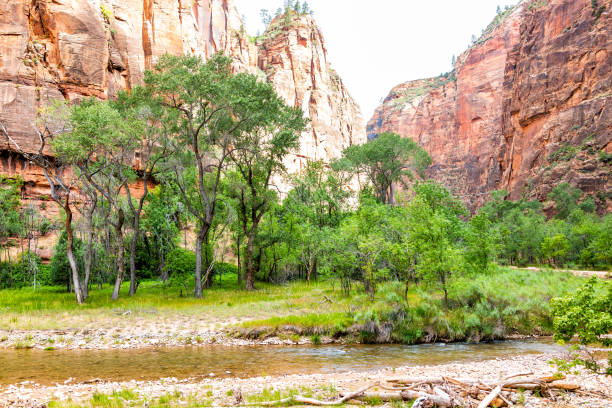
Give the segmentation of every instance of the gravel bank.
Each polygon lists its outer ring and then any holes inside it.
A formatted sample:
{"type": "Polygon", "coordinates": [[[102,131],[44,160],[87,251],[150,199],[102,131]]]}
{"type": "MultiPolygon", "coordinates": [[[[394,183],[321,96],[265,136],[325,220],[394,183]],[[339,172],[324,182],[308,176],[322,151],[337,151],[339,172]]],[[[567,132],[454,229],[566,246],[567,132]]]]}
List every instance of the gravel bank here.
{"type": "MultiPolygon", "coordinates": [[[[170,394],[174,396],[177,406],[195,400],[204,401],[212,406],[229,406],[234,404],[233,394],[239,390],[247,400],[265,390],[284,390],[295,389],[310,390],[318,397],[329,398],[341,391],[350,391],[377,380],[402,376],[421,377],[437,377],[444,376],[468,379],[479,379],[483,381],[494,381],[509,375],[528,371],[532,371],[538,375],[552,375],[556,370],[548,363],[554,355],[533,355],[512,358],[431,366],[416,366],[365,372],[351,372],[340,374],[325,374],[274,376],[251,378],[228,378],[220,379],[209,377],[204,373],[202,377],[183,380],[167,378],[156,381],[138,382],[92,382],[84,384],[74,384],[70,381],[52,386],[42,386],[28,382],[0,388],[0,406],[21,407],[43,407],[51,401],[72,401],[77,403],[87,401],[95,392],[107,394],[126,389],[133,390],[138,396],[134,406],[145,406],[147,401],[170,394]]],[[[551,407],[562,408],[582,407],[597,408],[612,408],[612,378],[595,375],[584,371],[577,374],[569,375],[565,381],[580,385],[583,390],[604,393],[608,397],[596,397],[574,394],[561,395],[555,399],[539,398],[529,392],[513,394],[515,406],[529,408],[551,407]]]]}

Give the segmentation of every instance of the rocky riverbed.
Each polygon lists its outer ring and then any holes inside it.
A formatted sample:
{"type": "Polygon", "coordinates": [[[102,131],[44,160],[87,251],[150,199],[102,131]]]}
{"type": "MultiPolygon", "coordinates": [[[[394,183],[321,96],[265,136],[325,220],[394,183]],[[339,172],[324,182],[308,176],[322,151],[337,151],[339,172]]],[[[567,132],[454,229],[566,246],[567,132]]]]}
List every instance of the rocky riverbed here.
{"type": "MultiPolygon", "coordinates": [[[[193,345],[208,345],[221,344],[229,346],[280,345],[300,345],[312,343],[310,336],[276,336],[256,338],[237,337],[233,336],[227,330],[204,330],[177,328],[166,331],[147,329],[122,327],[113,329],[78,329],[56,330],[14,330],[8,331],[0,330],[0,349],[30,349],[53,350],[57,349],[78,350],[138,349],[163,346],[170,347],[193,345]]],[[[336,339],[326,336],[320,336],[317,341],[322,344],[341,343],[342,339],[336,339]]]]}
{"type": "MultiPolygon", "coordinates": [[[[292,392],[308,394],[321,399],[335,398],[340,393],[355,390],[366,384],[396,377],[448,377],[493,382],[512,374],[530,372],[543,376],[555,374],[556,369],[548,363],[555,355],[543,354],[465,363],[461,363],[427,366],[414,366],[374,371],[350,372],[339,374],[323,374],[272,376],[249,378],[217,378],[204,373],[199,377],[186,379],[166,378],[153,381],[106,382],[93,379],[85,383],[75,383],[71,380],[48,386],[28,382],[0,387],[0,406],[21,407],[43,407],[54,401],[61,403],[87,404],[93,395],[108,395],[119,400],[128,399],[130,406],[146,406],[155,401],[167,401],[173,407],[197,402],[203,406],[234,406],[238,394],[251,404],[274,399],[292,392]]],[[[571,393],[559,394],[552,398],[541,398],[528,391],[513,393],[511,397],[516,407],[535,408],[544,407],[571,408],[575,407],[612,408],[612,378],[581,371],[567,376],[565,382],[579,385],[582,393],[571,393]]]]}

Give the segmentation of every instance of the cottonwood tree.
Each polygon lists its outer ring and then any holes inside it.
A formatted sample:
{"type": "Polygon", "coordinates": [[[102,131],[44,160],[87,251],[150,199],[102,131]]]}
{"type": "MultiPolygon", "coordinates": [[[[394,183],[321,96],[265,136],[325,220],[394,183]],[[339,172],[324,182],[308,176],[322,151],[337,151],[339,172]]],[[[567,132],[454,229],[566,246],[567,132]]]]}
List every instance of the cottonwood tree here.
{"type": "Polygon", "coordinates": [[[73,251],[73,214],[72,210],[73,190],[77,182],[66,161],[56,158],[51,158],[49,150],[54,141],[71,131],[70,112],[68,105],[57,100],[40,111],[34,125],[34,130],[38,138],[38,149],[27,151],[10,135],[5,125],[0,121],[0,131],[9,142],[9,146],[31,163],[41,168],[50,188],[51,198],[64,213],[64,225],[67,236],[66,243],[67,256],[70,266],[75,294],[77,303],[82,304],[85,299],[80,281],[78,268],[73,251]]]}
{"type": "Polygon", "coordinates": [[[392,204],[394,200],[394,183],[400,183],[406,186],[406,179],[414,178],[415,173],[422,177],[425,170],[432,162],[428,153],[412,140],[393,133],[382,133],[375,139],[363,145],[354,145],[347,148],[343,151],[342,158],[332,164],[335,169],[366,176],[371,183],[379,199],[386,204],[392,204]]]}
{"type": "Polygon", "coordinates": [[[253,261],[253,257],[258,231],[262,218],[270,210],[271,204],[277,200],[277,191],[273,189],[274,176],[279,175],[286,169],[282,159],[299,147],[299,135],[305,128],[306,122],[300,109],[287,106],[270,84],[257,81],[256,77],[250,76],[245,79],[244,85],[250,89],[255,103],[250,107],[256,114],[256,118],[252,122],[252,126],[237,133],[235,149],[230,152],[231,163],[238,176],[232,186],[230,194],[238,201],[238,217],[246,240],[245,261],[246,265],[245,276],[245,290],[254,290],[256,268],[253,261]]]}
{"type": "Polygon", "coordinates": [[[131,214],[133,232],[130,247],[130,281],[129,296],[135,295],[137,289],[136,276],[136,264],[135,260],[138,241],[140,234],[140,223],[144,205],[149,195],[149,183],[153,180],[161,162],[170,154],[170,149],[168,136],[170,132],[166,123],[160,120],[162,106],[151,96],[148,89],[139,86],[132,89],[129,93],[125,92],[119,93],[118,99],[111,104],[124,118],[131,118],[139,123],[140,133],[134,135],[136,147],[133,159],[136,170],[143,187],[142,193],[134,204],[131,189],[125,188],[128,207],[131,214]]]}
{"type": "Polygon", "coordinates": [[[89,295],[89,285],[93,261],[94,227],[93,228],[94,221],[93,221],[95,212],[98,207],[99,198],[99,194],[96,189],[92,187],[83,178],[79,184],[79,189],[83,198],[83,202],[77,208],[82,215],[85,221],[85,226],[86,244],[84,264],[84,279],[82,289],[86,299],[89,295]]]}
{"type": "Polygon", "coordinates": [[[108,218],[108,222],[114,227],[117,241],[117,271],[112,298],[114,300],[118,299],[125,268],[124,256],[125,252],[124,237],[124,227],[126,219],[124,194],[129,190],[129,182],[135,180],[136,175],[132,167],[133,163],[134,153],[139,147],[139,138],[143,131],[141,122],[131,115],[122,115],[107,102],[87,100],[71,108],[71,130],[53,140],[53,148],[58,157],[78,168],[82,179],[98,192],[112,213],[108,218]]]}
{"type": "Polygon", "coordinates": [[[196,221],[196,239],[195,246],[196,260],[194,297],[202,297],[203,245],[213,223],[218,204],[221,179],[231,154],[238,150],[250,147],[244,141],[247,136],[262,129],[278,109],[279,101],[270,84],[259,82],[255,76],[248,74],[232,74],[230,69],[231,59],[218,54],[205,63],[198,57],[162,56],[154,70],[145,74],[145,83],[152,95],[163,107],[160,117],[172,131],[171,138],[175,154],[167,162],[167,169],[171,170],[186,207],[196,221]],[[192,181],[188,182],[190,174],[194,174],[192,181]],[[195,194],[189,192],[192,187],[195,194]]]}
{"type": "Polygon", "coordinates": [[[448,309],[448,285],[451,278],[464,270],[464,258],[462,248],[458,245],[464,234],[462,221],[458,216],[468,214],[462,203],[451,195],[445,188],[435,183],[427,182],[415,186],[415,197],[406,206],[406,223],[407,227],[406,244],[410,250],[410,257],[416,260],[415,270],[421,280],[440,286],[444,294],[444,306],[448,309]]]}
{"type": "Polygon", "coordinates": [[[342,175],[330,169],[321,161],[308,161],[301,174],[292,177],[291,182],[294,187],[283,201],[282,209],[284,240],[290,243],[289,254],[299,262],[301,268],[305,268],[307,281],[310,282],[312,276],[316,277],[317,271],[321,263],[321,258],[324,247],[321,243],[333,228],[338,227],[343,214],[347,210],[350,192],[346,187],[347,180],[343,179],[342,175]]]}

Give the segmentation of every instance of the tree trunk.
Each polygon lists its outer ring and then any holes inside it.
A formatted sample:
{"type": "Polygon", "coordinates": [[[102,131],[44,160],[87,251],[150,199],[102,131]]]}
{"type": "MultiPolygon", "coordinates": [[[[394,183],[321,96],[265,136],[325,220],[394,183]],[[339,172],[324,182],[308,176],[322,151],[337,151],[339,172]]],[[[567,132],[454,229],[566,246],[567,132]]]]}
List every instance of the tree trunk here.
{"type": "Polygon", "coordinates": [[[240,256],[241,248],[241,244],[242,238],[240,234],[237,240],[237,283],[240,285],[242,282],[242,268],[240,256]]]}
{"type": "Polygon", "coordinates": [[[446,275],[444,272],[442,275],[442,283],[444,295],[444,306],[445,310],[448,310],[448,295],[446,281],[446,275]]]}
{"type": "Polygon", "coordinates": [[[210,246],[209,239],[210,235],[208,233],[204,239],[204,248],[203,250],[205,263],[203,264],[207,266],[207,271],[203,283],[203,288],[208,289],[212,287],[212,280],[214,273],[212,270],[208,270],[209,266],[214,260],[214,255],[210,253],[210,246]]]}
{"type": "Polygon", "coordinates": [[[202,271],[203,259],[202,248],[206,234],[207,230],[203,226],[198,233],[196,241],[196,246],[195,250],[196,256],[195,284],[194,295],[195,298],[202,298],[203,294],[202,279],[202,271]]]}
{"type": "Polygon", "coordinates": [[[136,280],[136,271],[135,258],[137,243],[139,235],[139,225],[140,213],[135,211],[134,216],[134,229],[131,243],[130,252],[130,284],[129,295],[131,296],[135,295],[137,289],[136,280]]]}
{"type": "Polygon", "coordinates": [[[166,268],[165,263],[165,256],[162,250],[160,254],[161,259],[160,263],[161,277],[162,282],[166,282],[169,278],[168,271],[166,268]]]}
{"type": "Polygon", "coordinates": [[[255,277],[255,268],[253,260],[254,244],[254,234],[252,233],[247,236],[246,260],[245,281],[245,289],[249,291],[256,289],[254,283],[255,277]]]}
{"type": "Polygon", "coordinates": [[[76,298],[78,304],[82,304],[84,299],[83,298],[78,271],[77,264],[73,252],[73,242],[72,219],[72,212],[69,203],[69,194],[67,194],[65,201],[64,209],[66,216],[65,222],[65,226],[67,237],[66,249],[67,251],[67,257],[71,268],[73,284],[75,292],[76,298]]]}
{"type": "Polygon", "coordinates": [[[124,256],[124,249],[123,232],[122,228],[124,223],[124,214],[122,209],[120,209],[118,215],[118,220],[116,226],[116,232],[118,241],[117,266],[117,274],[113,292],[112,297],[113,300],[117,300],[119,298],[119,294],[124,272],[125,267],[124,256]]]}
{"type": "Polygon", "coordinates": [[[87,242],[87,249],[85,263],[85,278],[83,288],[83,295],[86,299],[89,295],[89,284],[91,272],[92,260],[93,234],[93,230],[92,223],[93,213],[95,209],[95,205],[92,204],[92,207],[88,211],[86,215],[87,242]]]}

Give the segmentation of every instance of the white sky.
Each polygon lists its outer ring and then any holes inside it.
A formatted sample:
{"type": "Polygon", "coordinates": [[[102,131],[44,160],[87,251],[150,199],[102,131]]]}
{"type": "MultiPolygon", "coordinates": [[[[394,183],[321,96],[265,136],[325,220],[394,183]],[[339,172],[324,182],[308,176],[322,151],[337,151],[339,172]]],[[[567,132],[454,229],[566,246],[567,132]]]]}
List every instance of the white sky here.
{"type": "MultiPolygon", "coordinates": [[[[360,105],[365,121],[369,120],[374,110],[393,87],[405,81],[438,75],[451,70],[452,55],[458,55],[466,49],[474,33],[477,37],[495,16],[497,6],[516,4],[517,0],[319,0],[308,0],[309,4],[325,38],[329,62],[342,77],[350,93],[360,105]]],[[[244,16],[247,28],[251,35],[264,31],[260,16],[260,9],[268,9],[272,15],[283,4],[283,0],[235,0],[239,12],[244,16]]]]}

